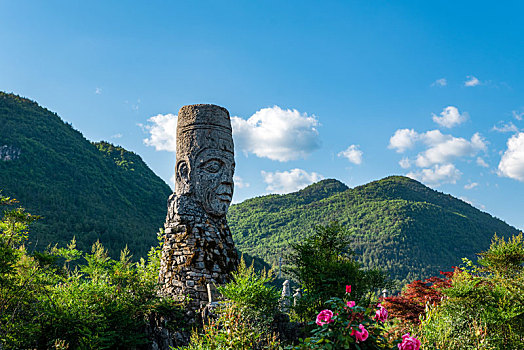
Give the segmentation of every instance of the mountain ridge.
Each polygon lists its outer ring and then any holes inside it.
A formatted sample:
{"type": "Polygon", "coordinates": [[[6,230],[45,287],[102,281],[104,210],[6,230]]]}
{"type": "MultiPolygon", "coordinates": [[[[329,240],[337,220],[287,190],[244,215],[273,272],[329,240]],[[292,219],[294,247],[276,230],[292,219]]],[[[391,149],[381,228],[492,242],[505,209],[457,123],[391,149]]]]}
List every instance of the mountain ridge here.
{"type": "Polygon", "coordinates": [[[16,198],[29,212],[44,217],[33,225],[30,236],[32,243],[41,249],[50,244],[67,242],[75,236],[79,247],[84,250],[89,250],[92,243],[99,239],[114,257],[127,245],[136,256],[145,256],[151,245],[157,244],[156,233],[164,223],[167,199],[171,191],[168,185],[148,168],[139,156],[118,146],[104,142],[92,143],[70,125],[62,121],[58,115],[30,100],[16,95],[0,92],[0,144],[18,151],[16,159],[0,160],[0,185],[4,195],[16,198]]]}
{"type": "MultiPolygon", "coordinates": [[[[413,179],[401,176],[389,176],[383,179],[341,191],[337,191],[317,200],[302,199],[300,203],[294,198],[301,198],[308,192],[307,188],[288,195],[279,195],[279,208],[266,209],[265,205],[274,195],[259,197],[233,205],[229,214],[229,223],[238,248],[274,264],[281,256],[285,256],[289,244],[298,242],[313,232],[314,225],[337,221],[346,227],[351,235],[354,249],[360,262],[366,267],[381,267],[398,280],[406,281],[438,274],[439,270],[451,269],[451,265],[460,265],[462,257],[474,258],[476,253],[488,248],[493,234],[506,236],[519,232],[515,228],[455,197],[434,190],[413,179]]],[[[311,186],[317,187],[322,186],[320,182],[311,186]]]]}

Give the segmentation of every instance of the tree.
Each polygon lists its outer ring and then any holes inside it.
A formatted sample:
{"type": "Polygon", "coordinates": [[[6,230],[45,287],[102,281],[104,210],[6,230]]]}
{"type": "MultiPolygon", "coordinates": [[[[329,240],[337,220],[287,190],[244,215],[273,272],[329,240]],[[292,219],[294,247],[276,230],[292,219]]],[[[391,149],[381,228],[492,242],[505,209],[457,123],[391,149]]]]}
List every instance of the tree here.
{"type": "MultiPolygon", "coordinates": [[[[33,333],[38,326],[35,321],[40,315],[32,306],[37,300],[37,295],[43,292],[46,286],[45,277],[39,267],[39,262],[35,258],[28,256],[24,244],[27,238],[29,224],[39,218],[28,213],[22,208],[4,210],[0,225],[0,343],[8,346],[18,343],[18,339],[24,339],[29,334],[33,333]]],[[[0,195],[0,206],[12,206],[16,204],[16,200],[0,195]]]]}
{"type": "Polygon", "coordinates": [[[309,320],[318,313],[320,307],[331,297],[343,298],[346,285],[352,285],[352,295],[358,303],[366,304],[384,288],[390,287],[390,283],[384,274],[379,269],[365,270],[361,269],[360,264],[353,259],[354,254],[351,249],[349,233],[338,223],[334,222],[326,226],[315,226],[315,233],[300,243],[292,244],[292,251],[288,255],[286,259],[289,263],[286,269],[300,284],[305,293],[295,309],[300,319],[309,320]]]}

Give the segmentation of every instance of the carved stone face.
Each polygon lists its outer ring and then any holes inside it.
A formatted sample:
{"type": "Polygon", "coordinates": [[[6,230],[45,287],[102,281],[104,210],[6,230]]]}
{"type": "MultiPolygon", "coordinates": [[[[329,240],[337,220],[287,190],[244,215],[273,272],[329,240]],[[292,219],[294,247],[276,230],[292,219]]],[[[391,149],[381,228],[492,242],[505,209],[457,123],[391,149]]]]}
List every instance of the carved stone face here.
{"type": "Polygon", "coordinates": [[[234,157],[234,147],[229,114],[227,110],[221,107],[213,105],[190,105],[180,108],[177,125],[177,158],[175,192],[180,201],[176,203],[186,203],[178,205],[179,213],[189,213],[196,210],[195,205],[201,208],[208,214],[215,217],[221,217],[225,216],[232,199],[233,191],[234,157]]]}
{"type": "Polygon", "coordinates": [[[232,153],[221,150],[213,149],[206,149],[198,153],[194,159],[181,160],[177,165],[177,186],[179,193],[192,196],[197,203],[210,215],[217,217],[221,217],[226,215],[232,199],[234,186],[233,181],[233,177],[235,168],[234,157],[232,153]]]}
{"type": "Polygon", "coordinates": [[[235,165],[233,154],[215,149],[206,149],[199,153],[192,164],[191,179],[194,184],[196,199],[202,206],[207,213],[214,216],[222,216],[226,215],[233,196],[233,178],[235,165]]]}

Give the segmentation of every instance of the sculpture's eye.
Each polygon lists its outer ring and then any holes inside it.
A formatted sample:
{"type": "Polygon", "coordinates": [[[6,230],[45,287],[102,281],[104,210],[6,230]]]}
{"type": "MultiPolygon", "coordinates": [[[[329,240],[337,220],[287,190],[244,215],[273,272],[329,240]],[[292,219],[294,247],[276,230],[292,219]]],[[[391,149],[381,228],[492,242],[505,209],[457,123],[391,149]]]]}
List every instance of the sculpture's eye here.
{"type": "Polygon", "coordinates": [[[222,164],[219,160],[213,159],[206,162],[202,165],[202,167],[206,172],[213,173],[217,173],[221,168],[222,164]]]}

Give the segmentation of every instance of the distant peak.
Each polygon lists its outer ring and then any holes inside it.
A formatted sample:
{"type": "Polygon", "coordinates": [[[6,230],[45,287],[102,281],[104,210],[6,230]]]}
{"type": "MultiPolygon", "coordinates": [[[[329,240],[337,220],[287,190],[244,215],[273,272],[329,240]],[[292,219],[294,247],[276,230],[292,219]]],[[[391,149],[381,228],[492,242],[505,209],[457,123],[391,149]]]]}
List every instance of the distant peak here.
{"type": "Polygon", "coordinates": [[[14,102],[29,104],[34,106],[38,106],[39,107],[38,103],[34,101],[24,97],[17,95],[13,93],[9,93],[1,91],[0,92],[0,98],[6,100],[10,100],[14,102]]]}
{"type": "Polygon", "coordinates": [[[299,192],[307,192],[319,189],[331,188],[341,190],[343,191],[348,189],[349,187],[340,181],[335,179],[325,179],[320,181],[319,181],[308,186],[303,189],[298,191],[299,192]]]}

